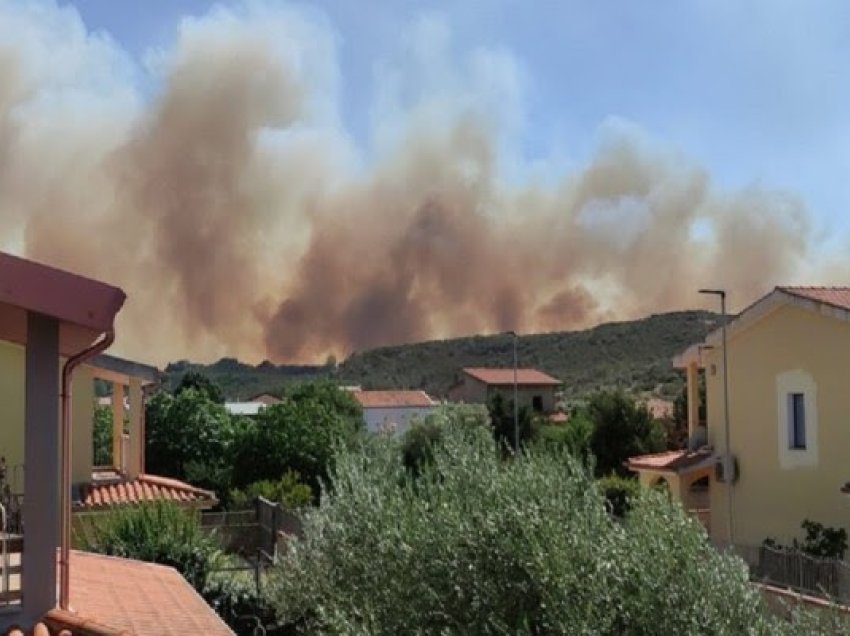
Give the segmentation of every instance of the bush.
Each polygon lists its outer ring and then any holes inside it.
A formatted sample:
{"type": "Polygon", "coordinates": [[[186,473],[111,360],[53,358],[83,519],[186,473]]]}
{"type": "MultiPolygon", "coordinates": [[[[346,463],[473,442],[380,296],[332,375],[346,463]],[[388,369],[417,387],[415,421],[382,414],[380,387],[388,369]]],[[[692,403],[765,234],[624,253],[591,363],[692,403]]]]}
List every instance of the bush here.
{"type": "Polygon", "coordinates": [[[310,486],[301,482],[298,473],[288,470],[279,481],[264,480],[255,482],[244,489],[231,491],[230,500],[231,507],[240,508],[249,506],[256,498],[261,497],[278,504],[287,509],[298,509],[306,506],[311,503],[313,496],[310,486]]]}
{"type": "Polygon", "coordinates": [[[701,526],[657,492],[640,493],[625,521],[616,523],[608,513],[602,491],[579,461],[568,454],[531,449],[519,460],[502,461],[500,449],[488,434],[448,428],[433,449],[433,462],[413,481],[400,459],[397,439],[373,439],[358,452],[344,452],[337,458],[331,491],[323,497],[320,507],[306,515],[304,539],[293,541],[271,578],[274,602],[283,622],[299,625],[299,633],[392,635],[399,634],[631,634],[776,634],[790,628],[767,615],[758,591],[749,583],[746,565],[735,557],[720,554],[710,545],[701,526]]]}
{"type": "Polygon", "coordinates": [[[590,441],[591,450],[596,460],[596,472],[599,477],[613,472],[623,476],[629,474],[623,464],[629,457],[663,451],[666,447],[666,434],[662,426],[652,418],[645,405],[637,403],[635,399],[621,391],[599,393],[592,397],[587,407],[587,415],[593,423],[594,428],[590,441]]]}
{"type": "Polygon", "coordinates": [[[402,437],[402,459],[405,466],[413,475],[418,474],[423,466],[431,463],[433,456],[433,447],[442,439],[443,433],[449,427],[486,430],[489,425],[489,415],[485,406],[481,405],[451,404],[442,404],[421,420],[415,420],[412,425],[402,437]]]}
{"type": "Polygon", "coordinates": [[[170,502],[155,502],[136,506],[116,508],[104,513],[100,513],[86,533],[81,537],[82,549],[93,552],[157,563],[172,566],[198,591],[204,590],[209,574],[220,553],[216,540],[202,529],[196,512],[182,509],[170,502]]]}
{"type": "Polygon", "coordinates": [[[623,518],[631,508],[632,503],[640,496],[640,485],[636,479],[632,478],[626,478],[613,474],[598,480],[598,486],[609,506],[611,512],[615,517],[623,518]]]}
{"type": "Polygon", "coordinates": [[[255,628],[262,626],[266,635],[271,636],[285,633],[278,625],[277,615],[273,606],[267,597],[263,594],[258,592],[255,585],[244,580],[232,578],[233,579],[218,579],[211,581],[202,594],[205,600],[228,625],[239,635],[251,635],[256,633],[255,628]]]}
{"type": "Polygon", "coordinates": [[[593,423],[583,412],[579,412],[563,425],[542,425],[537,432],[535,442],[551,448],[562,447],[578,458],[587,458],[590,454],[590,442],[593,432],[593,423]]]}

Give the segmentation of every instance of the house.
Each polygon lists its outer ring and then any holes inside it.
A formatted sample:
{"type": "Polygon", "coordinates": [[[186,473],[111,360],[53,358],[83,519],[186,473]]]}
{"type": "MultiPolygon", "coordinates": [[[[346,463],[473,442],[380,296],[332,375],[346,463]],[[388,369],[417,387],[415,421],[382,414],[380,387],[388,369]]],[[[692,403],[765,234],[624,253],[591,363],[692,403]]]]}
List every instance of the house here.
{"type": "Polygon", "coordinates": [[[515,379],[517,387],[518,405],[531,408],[535,413],[551,414],[556,412],[556,391],[561,385],[560,381],[538,370],[531,368],[522,368],[514,370],[513,368],[464,368],[457,383],[449,389],[448,396],[451,401],[468,403],[489,404],[496,394],[500,394],[508,401],[513,401],[515,379]]]}
{"type": "Polygon", "coordinates": [[[387,432],[404,433],[410,426],[413,419],[425,417],[433,411],[438,404],[422,390],[355,390],[352,394],[362,408],[368,432],[387,432]]]}
{"type": "MultiPolygon", "coordinates": [[[[126,298],[122,289],[0,252],[0,416],[3,422],[0,451],[21,464],[23,531],[20,535],[0,527],[0,634],[18,628],[27,631],[79,634],[135,634],[139,636],[190,634],[232,635],[231,631],[174,569],[126,559],[87,554],[70,549],[73,437],[83,409],[93,409],[94,393],[74,402],[75,388],[85,395],[90,378],[83,367],[95,365],[94,358],[110,346],[115,336],[114,321],[126,298]]],[[[2,513],[0,523],[8,521],[2,513]]]]}
{"type": "Polygon", "coordinates": [[[277,404],[283,401],[281,398],[271,394],[267,393],[261,393],[254,396],[247,401],[252,402],[258,402],[267,405],[267,406],[277,404]]]}
{"type": "Polygon", "coordinates": [[[711,537],[716,543],[758,547],[768,536],[786,544],[800,537],[800,525],[806,518],[827,526],[850,530],[850,508],[841,489],[850,476],[847,458],[850,451],[850,391],[845,363],[850,357],[850,288],[778,287],[748,307],[728,325],[726,351],[728,370],[728,460],[724,403],[724,344],[721,330],[710,333],[704,342],[695,344],[675,358],[674,365],[686,371],[689,449],[629,459],[628,465],[645,485],[665,484],[672,496],[707,520],[711,537]],[[700,420],[699,376],[705,377],[705,421],[700,420]]]}

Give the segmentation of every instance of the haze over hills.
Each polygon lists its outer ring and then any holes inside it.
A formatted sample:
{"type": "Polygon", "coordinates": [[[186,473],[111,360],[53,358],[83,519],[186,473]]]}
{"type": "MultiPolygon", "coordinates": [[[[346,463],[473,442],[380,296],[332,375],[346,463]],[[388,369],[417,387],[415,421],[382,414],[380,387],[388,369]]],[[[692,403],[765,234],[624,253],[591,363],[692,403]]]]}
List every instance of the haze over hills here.
{"type": "MultiPolygon", "coordinates": [[[[638,392],[652,391],[670,398],[679,391],[683,380],[681,374],[672,368],[671,358],[704,336],[719,323],[717,314],[703,311],[683,311],[653,315],[640,320],[604,324],[582,331],[521,335],[518,345],[519,366],[538,368],[562,380],[566,398],[580,397],[602,388],[617,386],[638,392]]],[[[464,337],[372,349],[352,354],[340,365],[274,365],[268,361],[256,366],[248,365],[231,358],[225,358],[211,365],[200,365],[185,361],[170,364],[166,369],[166,386],[172,386],[190,369],[201,370],[220,385],[229,399],[245,399],[264,391],[278,392],[288,383],[329,377],[343,384],[356,384],[368,388],[422,388],[436,396],[441,396],[455,380],[459,369],[469,366],[510,367],[513,363],[512,336],[498,335],[464,337]]]]}

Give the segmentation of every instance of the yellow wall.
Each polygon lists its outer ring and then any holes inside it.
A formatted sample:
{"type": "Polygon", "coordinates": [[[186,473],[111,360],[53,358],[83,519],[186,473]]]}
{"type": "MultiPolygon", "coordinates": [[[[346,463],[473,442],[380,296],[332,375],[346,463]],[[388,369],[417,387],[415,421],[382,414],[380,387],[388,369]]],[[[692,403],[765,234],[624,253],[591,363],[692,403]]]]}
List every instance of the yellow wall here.
{"type": "MultiPolygon", "coordinates": [[[[846,367],[850,357],[850,323],[817,314],[795,306],[783,306],[728,341],[731,450],[738,460],[741,474],[733,489],[734,542],[756,546],[769,536],[784,542],[803,535],[799,524],[806,518],[831,526],[850,529],[850,498],[840,492],[841,486],[850,479],[850,375],[846,367]],[[800,371],[811,376],[816,386],[817,440],[808,439],[808,447],[817,442],[817,462],[807,466],[782,467],[780,444],[787,450],[787,422],[781,422],[777,378],[788,371],[800,371]]],[[[718,346],[706,355],[706,373],[708,436],[718,453],[725,449],[722,377],[722,349],[718,346]]],[[[725,484],[711,482],[711,526],[714,539],[726,541],[727,497],[725,484]]],[[[811,407],[806,404],[807,436],[812,434],[811,407]]]]}
{"type": "Polygon", "coordinates": [[[25,351],[23,347],[0,341],[0,455],[6,458],[8,471],[7,478],[14,491],[20,491],[23,485],[24,440],[25,386],[25,351]]]}
{"type": "MultiPolygon", "coordinates": [[[[8,478],[14,492],[20,492],[23,485],[25,396],[25,348],[0,341],[0,455],[6,458],[8,469],[8,478]]],[[[91,368],[83,366],[75,371],[72,388],[73,398],[73,482],[90,480],[93,449],[92,426],[94,403],[94,390],[91,368]]]]}

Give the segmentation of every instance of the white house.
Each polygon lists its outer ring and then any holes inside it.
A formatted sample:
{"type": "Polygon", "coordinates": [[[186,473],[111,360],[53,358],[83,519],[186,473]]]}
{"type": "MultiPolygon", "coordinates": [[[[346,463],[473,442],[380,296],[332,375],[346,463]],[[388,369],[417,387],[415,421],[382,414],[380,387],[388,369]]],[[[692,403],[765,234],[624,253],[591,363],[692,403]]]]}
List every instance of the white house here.
{"type": "Polygon", "coordinates": [[[411,426],[411,421],[415,416],[424,417],[433,411],[438,404],[423,391],[419,390],[390,390],[382,391],[360,390],[351,392],[363,409],[364,417],[369,432],[388,431],[398,433],[403,433],[411,426]]]}

